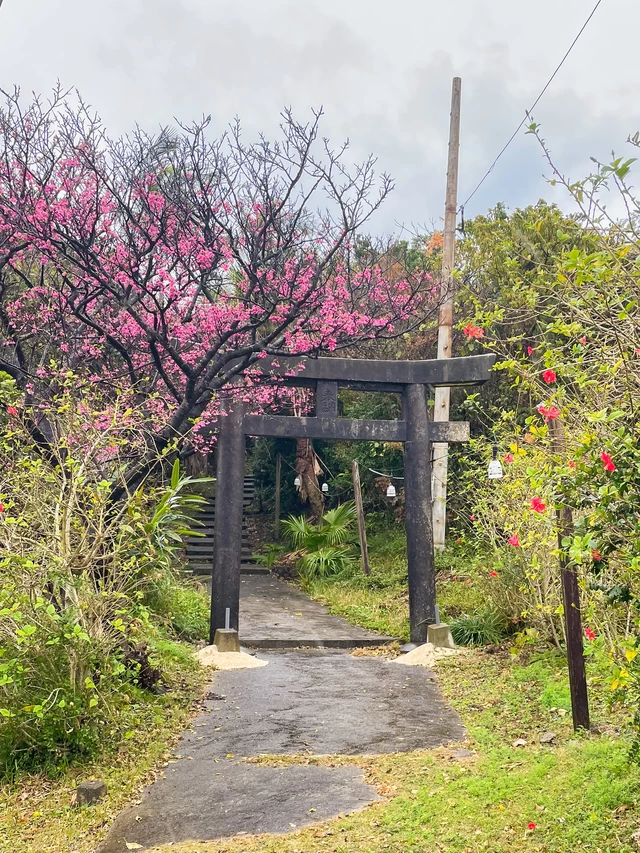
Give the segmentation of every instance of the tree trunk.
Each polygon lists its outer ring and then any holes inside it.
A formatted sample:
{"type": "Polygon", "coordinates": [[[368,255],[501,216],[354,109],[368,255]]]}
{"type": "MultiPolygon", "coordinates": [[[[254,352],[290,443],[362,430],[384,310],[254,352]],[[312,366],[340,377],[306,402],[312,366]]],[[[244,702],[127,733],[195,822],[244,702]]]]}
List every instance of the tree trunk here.
{"type": "Polygon", "coordinates": [[[199,452],[194,452],[185,459],[184,470],[186,475],[197,478],[206,476],[207,470],[207,455],[199,452]]]}
{"type": "Polygon", "coordinates": [[[315,522],[320,520],[324,512],[324,503],[318,480],[320,469],[311,440],[299,438],[297,442],[296,457],[296,471],[300,480],[299,493],[303,501],[308,501],[311,508],[311,519],[315,522]]]}

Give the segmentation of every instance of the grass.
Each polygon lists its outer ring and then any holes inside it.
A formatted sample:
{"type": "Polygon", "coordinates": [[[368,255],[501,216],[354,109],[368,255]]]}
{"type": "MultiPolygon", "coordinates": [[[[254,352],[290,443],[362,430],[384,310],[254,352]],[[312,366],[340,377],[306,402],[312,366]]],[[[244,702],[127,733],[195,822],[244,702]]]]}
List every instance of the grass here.
{"type": "Polygon", "coordinates": [[[28,776],[13,784],[0,786],[0,853],[92,853],[116,814],[134,800],[143,786],[152,781],[158,768],[168,756],[171,745],[187,724],[195,698],[199,695],[206,673],[194,662],[190,647],[167,640],[156,643],[156,656],[160,657],[164,674],[172,690],[162,697],[131,690],[129,710],[119,718],[113,730],[105,732],[105,748],[103,754],[91,763],[73,767],[55,781],[37,776],[28,776]],[[101,779],[107,783],[108,796],[101,802],[89,808],[71,808],[73,791],[80,780],[101,779]]]}
{"type": "MultiPolygon", "coordinates": [[[[435,851],[442,853],[568,853],[630,853],[638,848],[631,837],[640,823],[640,768],[627,764],[628,746],[612,725],[609,735],[574,735],[564,706],[567,688],[565,665],[560,658],[547,653],[528,663],[475,650],[440,663],[438,673],[443,692],[461,714],[469,736],[464,746],[476,753],[475,758],[456,760],[451,748],[387,756],[344,758],[275,757],[261,760],[279,763],[355,764],[362,767],[368,780],[376,785],[384,800],[352,815],[324,822],[287,835],[239,838],[206,843],[187,843],[158,848],[164,853],[396,853],[435,851]],[[558,735],[553,746],[539,745],[539,733],[549,730],[558,735]],[[526,740],[526,746],[513,746],[516,740],[526,740]]],[[[606,716],[604,699],[596,694],[594,704],[596,720],[606,716]]]]}
{"type": "MultiPolygon", "coordinates": [[[[367,577],[357,570],[349,577],[337,581],[331,578],[302,581],[303,587],[312,597],[327,605],[331,612],[342,616],[352,623],[407,641],[409,637],[409,612],[407,584],[406,540],[403,528],[395,527],[369,536],[371,575],[367,577]]],[[[486,606],[486,587],[490,579],[475,560],[453,546],[445,554],[436,556],[436,567],[438,571],[438,600],[442,620],[452,620],[464,614],[471,613],[486,606]]]]}

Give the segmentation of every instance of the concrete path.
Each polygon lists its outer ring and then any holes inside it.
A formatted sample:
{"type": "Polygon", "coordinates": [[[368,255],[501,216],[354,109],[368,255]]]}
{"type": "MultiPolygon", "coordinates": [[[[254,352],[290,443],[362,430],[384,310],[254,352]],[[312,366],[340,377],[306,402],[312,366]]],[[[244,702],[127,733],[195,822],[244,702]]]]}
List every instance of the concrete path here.
{"type": "Polygon", "coordinates": [[[279,833],[362,807],[378,798],[374,789],[363,781],[362,773],[355,767],[334,768],[306,766],[272,767],[247,763],[241,759],[267,754],[370,754],[412,751],[462,739],[464,731],[456,714],[444,703],[432,673],[423,669],[398,667],[381,658],[354,657],[343,651],[310,650],[306,651],[258,653],[270,663],[264,668],[216,673],[205,709],[178,745],[176,760],[168,765],[163,776],[146,791],[141,804],[121,814],[99,853],[125,853],[126,842],[141,844],[145,849],[163,843],[191,840],[207,840],[249,833],[279,833]]]}
{"type": "Polygon", "coordinates": [[[351,625],[343,618],[329,614],[327,608],[311,599],[301,591],[269,574],[241,575],[241,590],[239,630],[242,645],[260,649],[309,648],[317,647],[334,648],[352,648],[383,645],[392,642],[393,638],[385,636],[351,625]]]}

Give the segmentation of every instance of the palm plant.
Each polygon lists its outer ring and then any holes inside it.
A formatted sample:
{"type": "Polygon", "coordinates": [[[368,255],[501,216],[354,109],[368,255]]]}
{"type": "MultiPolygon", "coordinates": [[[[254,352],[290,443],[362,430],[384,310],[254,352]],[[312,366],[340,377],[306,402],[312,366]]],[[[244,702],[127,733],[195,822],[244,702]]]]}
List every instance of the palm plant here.
{"type": "Polygon", "coordinates": [[[347,573],[353,569],[357,561],[352,543],[354,531],[353,524],[356,517],[354,502],[347,502],[326,513],[317,525],[310,522],[303,516],[291,517],[281,523],[286,537],[296,551],[300,551],[299,570],[307,580],[317,577],[335,576],[347,573]]]}

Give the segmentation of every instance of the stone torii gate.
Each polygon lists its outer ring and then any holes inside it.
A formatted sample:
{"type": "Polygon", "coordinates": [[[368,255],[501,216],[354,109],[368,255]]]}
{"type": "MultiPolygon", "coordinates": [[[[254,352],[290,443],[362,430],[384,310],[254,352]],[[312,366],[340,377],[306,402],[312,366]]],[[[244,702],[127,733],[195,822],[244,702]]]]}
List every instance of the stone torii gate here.
{"type": "Polygon", "coordinates": [[[436,622],[436,598],[432,522],[431,473],[431,442],[442,443],[463,442],[469,439],[469,424],[465,422],[431,422],[427,417],[426,387],[476,385],[486,382],[495,359],[492,354],[469,357],[415,361],[394,361],[335,358],[265,358],[258,363],[266,382],[270,379],[289,385],[314,388],[316,398],[315,417],[257,415],[245,414],[245,404],[229,395],[224,397],[218,433],[217,485],[210,632],[211,644],[217,628],[224,628],[227,608],[230,614],[230,627],[239,631],[239,613],[245,436],[400,442],[404,444],[405,492],[405,523],[407,539],[408,579],[411,642],[426,642],[427,626],[436,622]],[[402,419],[393,421],[349,419],[338,417],[338,387],[346,387],[357,390],[400,393],[402,397],[402,419]]]}

